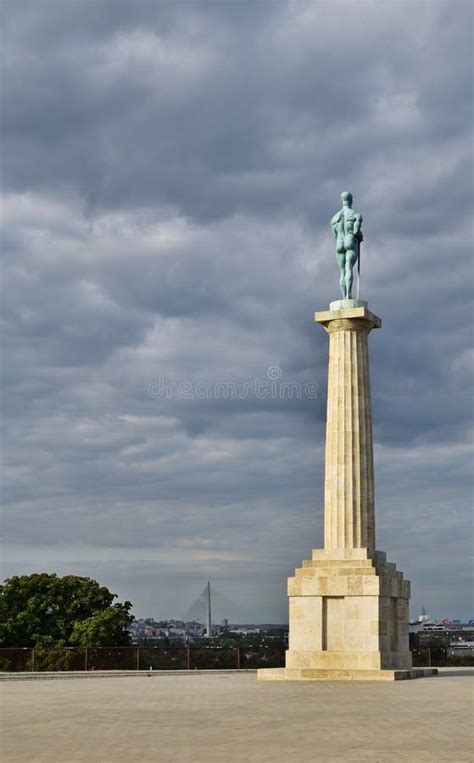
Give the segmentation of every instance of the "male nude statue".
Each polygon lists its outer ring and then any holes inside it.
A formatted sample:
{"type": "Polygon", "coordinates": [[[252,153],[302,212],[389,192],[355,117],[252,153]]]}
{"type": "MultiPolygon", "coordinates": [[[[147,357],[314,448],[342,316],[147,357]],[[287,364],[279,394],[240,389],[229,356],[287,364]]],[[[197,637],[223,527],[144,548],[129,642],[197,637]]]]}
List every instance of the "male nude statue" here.
{"type": "Polygon", "coordinates": [[[331,221],[331,225],[336,239],[336,253],[337,261],[340,273],[340,288],[344,299],[352,299],[351,295],[353,279],[352,272],[353,267],[357,262],[359,258],[359,247],[360,243],[363,239],[363,235],[361,229],[362,219],[362,215],[356,212],[352,208],[352,204],[353,198],[351,192],[342,192],[341,197],[343,205],[342,209],[338,211],[331,221]]]}

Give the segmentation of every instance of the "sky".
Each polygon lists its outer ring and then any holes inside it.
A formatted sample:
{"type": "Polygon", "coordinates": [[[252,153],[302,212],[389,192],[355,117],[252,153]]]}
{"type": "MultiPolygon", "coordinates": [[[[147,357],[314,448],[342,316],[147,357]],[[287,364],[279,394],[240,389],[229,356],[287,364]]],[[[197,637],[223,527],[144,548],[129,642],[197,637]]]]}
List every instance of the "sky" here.
{"type": "Polygon", "coordinates": [[[411,616],[424,608],[434,617],[472,618],[472,391],[473,5],[469,2],[217,0],[193,2],[157,0],[4,0],[2,13],[3,421],[3,577],[40,571],[91,576],[134,605],[136,617],[182,617],[209,579],[227,603],[214,616],[236,621],[287,622],[286,578],[323,543],[323,487],[328,339],[313,317],[340,294],[330,219],[340,207],[340,192],[350,190],[363,219],[360,295],[384,324],[369,336],[375,451],[377,545],[412,582],[411,616]]]}

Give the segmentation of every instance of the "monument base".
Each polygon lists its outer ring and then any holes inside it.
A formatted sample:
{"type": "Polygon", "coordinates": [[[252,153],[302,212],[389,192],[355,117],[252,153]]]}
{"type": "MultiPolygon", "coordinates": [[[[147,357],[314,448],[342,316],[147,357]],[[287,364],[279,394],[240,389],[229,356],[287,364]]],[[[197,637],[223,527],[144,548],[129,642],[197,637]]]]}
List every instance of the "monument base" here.
{"type": "Polygon", "coordinates": [[[335,311],[351,309],[361,307],[367,308],[369,304],[365,301],[356,299],[342,299],[331,302],[329,308],[330,311],[335,311]]]}
{"type": "Polygon", "coordinates": [[[262,680],[397,680],[435,674],[435,670],[413,669],[408,640],[408,605],[410,586],[394,563],[388,563],[384,552],[366,548],[341,549],[313,549],[312,559],[303,561],[302,565],[288,581],[289,607],[289,646],[286,653],[285,668],[260,670],[257,677],[262,680]]]}
{"type": "Polygon", "coordinates": [[[257,670],[257,680],[262,681],[377,681],[391,681],[413,679],[437,675],[439,671],[435,668],[415,668],[403,670],[369,670],[347,669],[319,669],[303,668],[299,669],[283,668],[267,668],[257,670]]]}

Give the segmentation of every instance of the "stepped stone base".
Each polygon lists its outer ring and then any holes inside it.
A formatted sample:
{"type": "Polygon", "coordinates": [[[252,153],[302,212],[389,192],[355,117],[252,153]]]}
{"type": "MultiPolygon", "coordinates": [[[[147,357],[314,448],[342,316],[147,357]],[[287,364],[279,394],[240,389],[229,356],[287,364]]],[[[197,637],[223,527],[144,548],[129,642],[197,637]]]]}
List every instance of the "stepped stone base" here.
{"type": "Polygon", "coordinates": [[[349,670],[410,670],[412,665],[408,642],[408,605],[410,585],[392,563],[387,562],[385,553],[372,549],[360,548],[356,549],[317,549],[312,552],[312,559],[303,561],[302,565],[288,581],[289,607],[289,647],[286,656],[286,669],[349,670]]]}
{"type": "Polygon", "coordinates": [[[387,562],[386,553],[366,548],[348,549],[318,549],[312,551],[312,559],[303,561],[302,565],[288,581],[289,607],[289,647],[286,653],[285,668],[260,670],[257,677],[261,680],[398,680],[436,674],[434,670],[413,670],[408,641],[408,605],[410,585],[392,563],[387,562]]]}
{"type": "Polygon", "coordinates": [[[437,675],[439,671],[435,668],[415,668],[404,670],[375,670],[341,669],[308,669],[275,668],[271,669],[258,669],[257,674],[257,680],[262,681],[345,681],[391,681],[413,679],[437,675]]]}

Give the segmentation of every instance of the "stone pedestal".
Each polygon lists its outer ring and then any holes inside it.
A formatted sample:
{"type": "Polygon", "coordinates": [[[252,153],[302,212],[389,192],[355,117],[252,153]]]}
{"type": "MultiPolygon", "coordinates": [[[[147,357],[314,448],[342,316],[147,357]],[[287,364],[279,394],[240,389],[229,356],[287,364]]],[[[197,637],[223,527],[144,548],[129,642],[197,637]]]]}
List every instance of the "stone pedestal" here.
{"type": "Polygon", "coordinates": [[[311,560],[304,561],[288,581],[289,609],[289,643],[285,668],[258,670],[259,680],[394,680],[436,673],[436,670],[413,670],[408,641],[408,606],[410,586],[393,564],[387,562],[385,553],[375,550],[374,475],[368,347],[368,333],[381,325],[380,319],[369,311],[366,303],[353,300],[341,300],[330,305],[329,311],[316,313],[315,318],[329,334],[329,360],[325,471],[324,549],[313,551],[311,560]]]}

